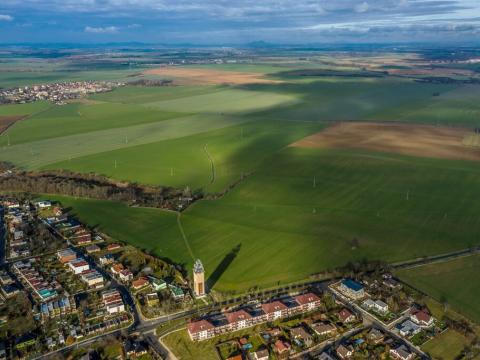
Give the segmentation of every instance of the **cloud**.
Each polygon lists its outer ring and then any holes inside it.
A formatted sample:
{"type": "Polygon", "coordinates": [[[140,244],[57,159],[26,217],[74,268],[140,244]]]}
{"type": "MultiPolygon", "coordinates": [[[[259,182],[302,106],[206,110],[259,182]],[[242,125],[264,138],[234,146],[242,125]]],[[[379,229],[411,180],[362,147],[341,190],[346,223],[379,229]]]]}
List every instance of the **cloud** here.
{"type": "Polygon", "coordinates": [[[356,5],[354,9],[355,9],[355,12],[359,13],[363,13],[368,11],[369,9],[369,4],[367,2],[363,2],[363,3],[356,5]]]}
{"type": "Polygon", "coordinates": [[[386,41],[415,39],[410,34],[417,36],[415,40],[423,38],[444,40],[445,33],[476,40],[472,33],[477,32],[480,19],[480,0],[296,0],[294,8],[290,0],[129,0],[1,0],[0,12],[22,15],[34,24],[32,30],[9,34],[23,39],[35,36],[47,40],[54,35],[45,23],[53,22],[63,40],[90,39],[86,33],[110,35],[114,40],[118,39],[114,34],[121,33],[125,40],[152,42],[184,42],[218,44],[230,44],[261,40],[278,43],[309,42],[318,42],[329,33],[328,41],[338,41],[336,35],[348,37],[352,40],[373,35],[386,41]],[[468,24],[473,25],[475,29],[471,29],[468,24]]]}
{"type": "Polygon", "coordinates": [[[5,21],[10,22],[8,21],[13,21],[14,18],[12,16],[4,14],[0,14],[0,21],[5,21]]]}
{"type": "Polygon", "coordinates": [[[100,27],[94,27],[86,26],[84,30],[84,31],[89,33],[104,34],[113,34],[118,33],[119,30],[118,27],[114,26],[100,27]]]}

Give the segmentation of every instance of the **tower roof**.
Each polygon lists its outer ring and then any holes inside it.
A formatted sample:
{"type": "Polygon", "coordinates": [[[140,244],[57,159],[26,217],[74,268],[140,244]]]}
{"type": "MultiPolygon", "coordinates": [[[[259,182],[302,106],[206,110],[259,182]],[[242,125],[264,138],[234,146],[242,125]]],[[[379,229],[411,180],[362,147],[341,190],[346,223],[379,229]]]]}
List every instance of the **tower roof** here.
{"type": "Polygon", "coordinates": [[[204,268],[202,262],[198,259],[197,259],[194,264],[194,265],[193,269],[194,273],[202,273],[204,272],[204,268]]]}

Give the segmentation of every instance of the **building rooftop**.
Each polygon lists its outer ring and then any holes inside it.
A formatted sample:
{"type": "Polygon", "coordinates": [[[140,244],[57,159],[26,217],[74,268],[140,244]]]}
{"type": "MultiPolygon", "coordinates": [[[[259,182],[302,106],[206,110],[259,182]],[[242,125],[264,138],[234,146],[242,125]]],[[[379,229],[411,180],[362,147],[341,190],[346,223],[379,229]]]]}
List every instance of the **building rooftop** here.
{"type": "Polygon", "coordinates": [[[201,263],[200,259],[197,259],[194,264],[194,265],[193,269],[194,273],[202,273],[204,272],[204,268],[202,262],[201,263]]]}
{"type": "Polygon", "coordinates": [[[346,279],[342,281],[342,284],[354,291],[359,291],[363,289],[363,286],[359,283],[351,279],[346,279]]]}

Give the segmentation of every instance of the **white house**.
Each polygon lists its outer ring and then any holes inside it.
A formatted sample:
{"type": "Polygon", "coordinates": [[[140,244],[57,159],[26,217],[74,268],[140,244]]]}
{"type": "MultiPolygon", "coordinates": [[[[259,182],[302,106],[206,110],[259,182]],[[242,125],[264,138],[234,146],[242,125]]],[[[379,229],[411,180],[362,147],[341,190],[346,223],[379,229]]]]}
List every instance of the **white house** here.
{"type": "Polygon", "coordinates": [[[384,302],[380,300],[376,300],[374,303],[374,309],[381,313],[387,313],[389,309],[387,304],[384,302]]]}
{"type": "Polygon", "coordinates": [[[409,351],[409,350],[405,345],[401,345],[396,348],[390,350],[390,354],[393,358],[401,360],[410,360],[414,358],[415,354],[409,351]]]}
{"type": "Polygon", "coordinates": [[[73,273],[78,275],[85,271],[89,270],[89,264],[84,260],[80,258],[78,258],[68,263],[69,268],[71,269],[73,273]]]}

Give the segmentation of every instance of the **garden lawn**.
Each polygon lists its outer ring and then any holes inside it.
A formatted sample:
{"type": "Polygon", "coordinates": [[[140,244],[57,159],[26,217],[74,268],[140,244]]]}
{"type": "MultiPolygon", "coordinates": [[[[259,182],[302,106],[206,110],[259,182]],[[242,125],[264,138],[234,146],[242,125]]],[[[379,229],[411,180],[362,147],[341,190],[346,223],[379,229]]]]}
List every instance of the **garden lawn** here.
{"type": "Polygon", "coordinates": [[[464,347],[469,345],[469,343],[465,337],[459,333],[453,330],[448,330],[440,335],[429,341],[422,346],[422,350],[430,355],[433,359],[442,360],[455,360],[460,353],[464,348],[464,347]]]}

